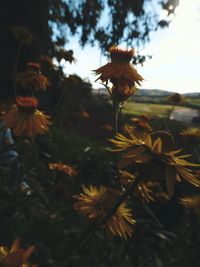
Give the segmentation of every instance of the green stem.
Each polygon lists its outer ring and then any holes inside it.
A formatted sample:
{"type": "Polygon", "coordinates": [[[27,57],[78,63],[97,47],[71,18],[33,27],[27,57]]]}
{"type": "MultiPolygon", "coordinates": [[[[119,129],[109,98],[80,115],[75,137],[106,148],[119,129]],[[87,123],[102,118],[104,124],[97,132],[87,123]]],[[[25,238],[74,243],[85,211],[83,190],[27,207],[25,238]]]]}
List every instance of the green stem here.
{"type": "Polygon", "coordinates": [[[174,104],[168,114],[168,117],[166,118],[170,119],[170,117],[176,106],[175,104],[174,104]]]}
{"type": "Polygon", "coordinates": [[[114,96],[113,102],[114,116],[114,128],[115,136],[119,131],[119,122],[120,108],[119,109],[120,104],[117,98],[117,97],[114,96]]]}

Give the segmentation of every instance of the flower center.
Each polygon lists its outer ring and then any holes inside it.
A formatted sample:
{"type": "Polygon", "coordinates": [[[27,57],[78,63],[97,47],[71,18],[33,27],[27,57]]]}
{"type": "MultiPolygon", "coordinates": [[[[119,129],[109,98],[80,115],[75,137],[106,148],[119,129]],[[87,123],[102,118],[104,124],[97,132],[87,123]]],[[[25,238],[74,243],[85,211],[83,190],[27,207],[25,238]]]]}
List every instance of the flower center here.
{"type": "Polygon", "coordinates": [[[116,47],[112,47],[109,49],[111,60],[111,62],[125,62],[129,63],[132,58],[134,54],[134,49],[126,50],[128,49],[123,49],[116,47]]]}
{"type": "Polygon", "coordinates": [[[16,98],[16,103],[18,110],[22,112],[30,115],[31,114],[37,109],[38,101],[35,97],[21,97],[21,96],[16,98]]]}

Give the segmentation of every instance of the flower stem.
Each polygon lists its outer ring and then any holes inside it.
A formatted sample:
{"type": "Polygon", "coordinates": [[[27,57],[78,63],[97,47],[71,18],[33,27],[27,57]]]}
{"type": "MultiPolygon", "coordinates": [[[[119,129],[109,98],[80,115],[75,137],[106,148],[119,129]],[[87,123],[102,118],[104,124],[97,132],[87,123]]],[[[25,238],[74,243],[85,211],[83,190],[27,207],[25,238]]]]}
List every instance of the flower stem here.
{"type": "Polygon", "coordinates": [[[175,103],[170,110],[168,114],[167,118],[170,119],[171,115],[174,110],[176,106],[175,103]]]}
{"type": "Polygon", "coordinates": [[[17,73],[19,60],[21,52],[22,44],[20,43],[17,49],[16,55],[14,63],[14,68],[13,72],[14,78],[14,96],[16,99],[17,94],[17,90],[16,75],[17,73]]]}

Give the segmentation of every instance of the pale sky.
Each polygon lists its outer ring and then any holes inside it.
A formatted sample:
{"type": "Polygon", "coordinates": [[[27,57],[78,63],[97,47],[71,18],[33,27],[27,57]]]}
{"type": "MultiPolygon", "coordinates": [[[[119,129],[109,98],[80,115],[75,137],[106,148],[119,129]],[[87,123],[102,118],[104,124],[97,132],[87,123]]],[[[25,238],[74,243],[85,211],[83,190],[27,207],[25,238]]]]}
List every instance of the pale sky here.
{"type": "MultiPolygon", "coordinates": [[[[141,87],[147,89],[161,89],[170,91],[174,91],[182,93],[189,92],[200,92],[200,0],[180,0],[180,3],[176,10],[176,15],[173,19],[168,28],[159,31],[151,34],[151,41],[146,45],[144,50],[138,51],[139,54],[151,54],[153,58],[144,63],[143,67],[138,65],[137,68],[139,72],[145,79],[141,87]]],[[[101,87],[99,84],[94,82],[96,78],[91,71],[108,62],[106,58],[102,56],[98,48],[87,45],[84,49],[81,49],[77,39],[73,38],[66,46],[67,49],[72,49],[77,60],[77,63],[71,65],[68,63],[64,64],[66,73],[69,74],[75,73],[84,78],[89,78],[95,88],[101,87]]],[[[160,16],[164,18],[165,14],[162,10],[162,12],[160,16]]]]}

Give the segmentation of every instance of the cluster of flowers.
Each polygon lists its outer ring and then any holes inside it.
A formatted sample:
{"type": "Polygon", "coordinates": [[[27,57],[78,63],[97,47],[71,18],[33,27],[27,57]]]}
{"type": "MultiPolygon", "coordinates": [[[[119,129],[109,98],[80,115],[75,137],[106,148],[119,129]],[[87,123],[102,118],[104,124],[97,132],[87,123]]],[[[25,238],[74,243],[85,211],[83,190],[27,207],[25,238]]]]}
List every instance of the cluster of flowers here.
{"type": "MultiPolygon", "coordinates": [[[[11,128],[13,132],[16,136],[23,136],[34,137],[38,134],[43,134],[47,132],[51,123],[50,121],[50,117],[37,109],[38,103],[38,98],[31,96],[17,96],[15,102],[15,103],[10,110],[3,115],[3,119],[4,123],[7,128],[11,128]]],[[[48,85],[50,84],[48,80],[45,76],[40,73],[40,65],[36,63],[31,62],[27,64],[27,70],[24,72],[16,75],[16,79],[17,83],[21,85],[24,88],[29,88],[33,94],[35,90],[45,90],[48,85]]]]}
{"type": "MultiPolygon", "coordinates": [[[[190,168],[198,165],[189,162],[185,160],[189,155],[180,155],[181,150],[174,150],[173,145],[173,139],[170,134],[163,132],[153,132],[149,124],[149,118],[142,114],[138,119],[132,119],[132,126],[125,125],[123,130],[124,134],[118,132],[114,138],[110,140],[115,147],[112,151],[122,154],[118,164],[119,174],[119,180],[125,190],[131,184],[137,184],[136,188],[141,196],[148,201],[154,201],[152,194],[152,188],[159,187],[159,183],[164,179],[166,184],[166,192],[169,198],[173,196],[176,182],[181,182],[183,179],[195,186],[200,187],[200,182],[197,176],[190,168]],[[134,171],[137,170],[134,174],[123,169],[128,168],[134,171]],[[139,183],[135,182],[139,179],[139,183]]],[[[102,218],[107,218],[103,224],[107,232],[115,236],[119,236],[125,239],[129,238],[133,234],[132,225],[136,223],[128,204],[127,197],[124,198],[114,210],[116,203],[123,194],[123,189],[122,191],[102,186],[98,187],[94,186],[83,186],[81,194],[74,196],[75,202],[74,209],[91,221],[101,225],[102,218]]],[[[111,61],[105,65],[94,71],[99,76],[98,78],[107,86],[110,81],[113,84],[109,91],[113,101],[119,103],[128,99],[136,91],[135,84],[139,85],[143,79],[130,62],[134,54],[134,49],[124,50],[117,47],[110,47],[110,55],[111,61]]],[[[10,110],[3,115],[3,119],[6,127],[11,128],[16,136],[27,136],[32,138],[39,134],[43,134],[47,132],[51,123],[50,117],[37,109],[38,105],[38,99],[33,96],[18,96],[15,103],[10,110]]],[[[28,88],[32,91],[37,90],[45,90],[50,83],[46,77],[41,74],[40,69],[40,65],[36,63],[28,63],[27,70],[23,73],[16,75],[16,82],[24,88],[28,88]]],[[[0,247],[0,261],[4,267],[34,266],[27,263],[27,259],[32,254],[33,246],[25,250],[19,248],[19,240],[15,240],[10,250],[3,246],[0,247]]],[[[49,169],[63,172],[71,177],[77,175],[77,170],[69,165],[60,163],[49,163],[49,169]]],[[[178,101],[177,95],[173,100],[174,102],[178,101]]]]}

